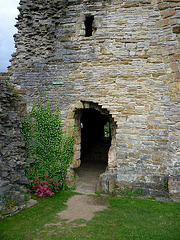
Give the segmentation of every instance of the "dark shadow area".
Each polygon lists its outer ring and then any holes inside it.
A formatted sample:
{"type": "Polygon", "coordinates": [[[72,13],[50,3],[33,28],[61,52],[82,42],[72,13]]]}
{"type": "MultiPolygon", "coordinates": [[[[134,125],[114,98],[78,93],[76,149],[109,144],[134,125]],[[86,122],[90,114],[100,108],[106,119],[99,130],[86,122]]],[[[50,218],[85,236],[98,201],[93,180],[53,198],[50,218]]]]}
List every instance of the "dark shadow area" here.
{"type": "Polygon", "coordinates": [[[76,112],[75,118],[79,126],[79,130],[81,138],[81,150],[80,155],[81,163],[80,167],[73,169],[78,176],[78,181],[76,187],[76,191],[83,193],[95,193],[95,189],[99,182],[99,178],[101,174],[105,172],[108,165],[108,154],[111,144],[112,137],[111,136],[110,125],[110,121],[109,116],[107,110],[104,114],[94,108],[86,108],[76,112]]]}
{"type": "Polygon", "coordinates": [[[92,27],[94,19],[94,16],[86,16],[85,23],[84,21],[85,27],[85,37],[87,37],[92,36],[93,28],[92,27]]]}
{"type": "Polygon", "coordinates": [[[74,170],[77,175],[78,175],[78,179],[79,183],[81,183],[83,190],[83,185],[85,190],[93,189],[94,192],[95,190],[95,188],[99,181],[99,178],[101,174],[105,172],[106,168],[106,166],[104,164],[100,163],[93,164],[91,163],[83,163],[79,168],[75,169],[74,170]]]}
{"type": "Polygon", "coordinates": [[[108,164],[108,153],[111,143],[111,139],[110,128],[108,128],[109,119],[107,115],[103,115],[98,111],[94,109],[87,109],[82,113],[81,120],[81,164],[83,165],[92,164],[96,164],[103,165],[106,167],[108,164]]]}

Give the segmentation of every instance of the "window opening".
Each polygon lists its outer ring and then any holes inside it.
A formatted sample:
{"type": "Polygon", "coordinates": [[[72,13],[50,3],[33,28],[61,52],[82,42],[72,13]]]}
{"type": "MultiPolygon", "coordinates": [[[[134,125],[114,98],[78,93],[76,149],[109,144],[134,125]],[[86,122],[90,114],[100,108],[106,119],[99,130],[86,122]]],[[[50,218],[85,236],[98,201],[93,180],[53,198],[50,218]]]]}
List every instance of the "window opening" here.
{"type": "Polygon", "coordinates": [[[93,28],[93,26],[94,16],[86,16],[85,23],[84,21],[85,25],[85,37],[87,37],[92,36],[93,28]]]}
{"type": "Polygon", "coordinates": [[[105,122],[107,123],[104,125],[104,137],[106,138],[110,138],[110,126],[109,122],[105,122]]]}

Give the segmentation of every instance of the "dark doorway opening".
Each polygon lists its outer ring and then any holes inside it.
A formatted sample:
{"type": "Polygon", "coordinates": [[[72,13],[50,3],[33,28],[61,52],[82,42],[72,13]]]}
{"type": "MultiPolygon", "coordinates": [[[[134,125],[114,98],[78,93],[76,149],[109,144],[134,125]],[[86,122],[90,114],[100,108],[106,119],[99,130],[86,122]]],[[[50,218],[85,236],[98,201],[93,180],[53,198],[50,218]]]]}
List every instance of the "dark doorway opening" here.
{"type": "Polygon", "coordinates": [[[87,109],[82,112],[81,120],[80,118],[81,126],[81,163],[82,165],[87,164],[92,164],[104,166],[104,171],[107,166],[108,164],[108,153],[111,143],[111,134],[109,124],[110,120],[109,120],[108,116],[102,114],[98,111],[94,109],[87,109]]]}
{"type": "Polygon", "coordinates": [[[92,36],[93,28],[93,26],[94,16],[86,16],[85,23],[84,21],[85,27],[85,37],[87,37],[92,36]]]}
{"type": "MultiPolygon", "coordinates": [[[[112,137],[111,136],[111,129],[110,125],[109,113],[107,110],[103,110],[91,102],[91,106],[89,103],[89,108],[85,108],[80,110],[76,110],[75,118],[78,126],[79,126],[78,131],[81,137],[80,158],[81,162],[80,167],[74,169],[74,170],[78,177],[78,181],[76,185],[76,191],[83,193],[88,193],[90,194],[95,193],[96,188],[99,184],[100,176],[103,173],[105,173],[108,166],[108,155],[111,144],[112,137]],[[99,111],[94,108],[98,108],[101,110],[99,111]]],[[[76,147],[78,148],[78,144],[76,147]]]]}

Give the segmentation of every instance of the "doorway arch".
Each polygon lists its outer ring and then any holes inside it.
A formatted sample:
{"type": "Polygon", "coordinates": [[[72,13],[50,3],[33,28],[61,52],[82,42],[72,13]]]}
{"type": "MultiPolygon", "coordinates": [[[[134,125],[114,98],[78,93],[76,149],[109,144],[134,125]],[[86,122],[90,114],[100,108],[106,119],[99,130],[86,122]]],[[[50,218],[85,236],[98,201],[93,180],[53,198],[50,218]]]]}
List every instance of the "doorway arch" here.
{"type": "MultiPolygon", "coordinates": [[[[111,172],[115,172],[116,166],[116,124],[109,110],[104,108],[96,103],[92,102],[81,101],[73,105],[68,112],[67,115],[68,122],[75,124],[76,132],[77,136],[74,143],[74,155],[73,159],[72,168],[77,172],[85,166],[89,168],[94,169],[101,168],[101,173],[107,173],[107,176],[111,172]]],[[[107,179],[106,181],[108,185],[109,184],[107,179]]],[[[100,177],[100,173],[98,177],[100,177]]]]}

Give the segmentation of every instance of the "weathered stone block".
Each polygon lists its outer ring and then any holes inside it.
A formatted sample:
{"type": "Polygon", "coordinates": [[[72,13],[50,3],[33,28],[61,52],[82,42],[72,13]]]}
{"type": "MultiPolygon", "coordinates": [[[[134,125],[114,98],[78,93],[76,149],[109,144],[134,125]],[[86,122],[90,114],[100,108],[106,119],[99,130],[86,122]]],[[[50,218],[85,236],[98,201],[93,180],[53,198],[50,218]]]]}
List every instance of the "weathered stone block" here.
{"type": "Polygon", "coordinates": [[[169,25],[170,24],[170,20],[168,19],[161,19],[163,20],[158,20],[157,23],[157,27],[165,27],[169,25]]]}
{"type": "Polygon", "coordinates": [[[179,175],[175,177],[169,177],[168,182],[168,188],[169,194],[172,199],[180,201],[180,177],[179,175]]]}
{"type": "Polygon", "coordinates": [[[120,7],[125,8],[138,7],[139,7],[139,1],[128,1],[126,2],[120,7]]]}
{"type": "Polygon", "coordinates": [[[173,28],[173,33],[180,33],[180,26],[176,26],[174,27],[173,28]]]}
{"type": "Polygon", "coordinates": [[[161,11],[162,17],[162,18],[166,18],[172,16],[174,16],[176,12],[175,9],[169,9],[161,11]]]}

